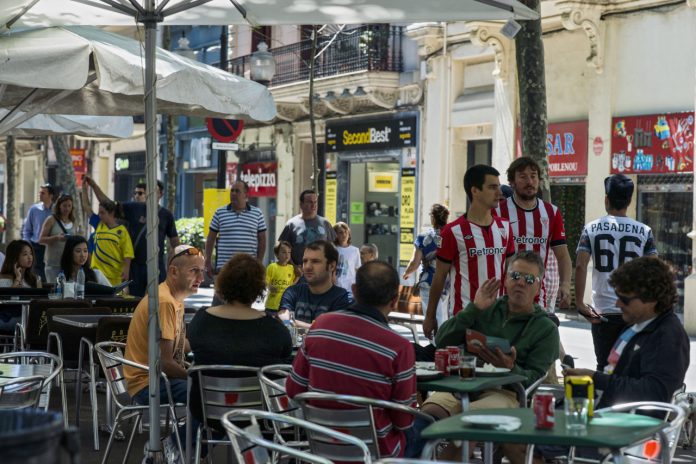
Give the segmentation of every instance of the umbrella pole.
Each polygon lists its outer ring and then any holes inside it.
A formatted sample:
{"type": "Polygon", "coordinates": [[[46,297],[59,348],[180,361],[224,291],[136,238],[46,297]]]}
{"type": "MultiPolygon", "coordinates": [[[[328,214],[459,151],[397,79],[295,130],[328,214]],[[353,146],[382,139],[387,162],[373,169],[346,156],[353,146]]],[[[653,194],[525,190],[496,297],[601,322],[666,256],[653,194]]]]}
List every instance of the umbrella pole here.
{"type": "Polygon", "coordinates": [[[145,5],[146,16],[142,20],[145,27],[145,85],[146,165],[147,203],[146,228],[147,260],[148,328],[149,401],[149,415],[150,419],[149,438],[146,458],[150,463],[163,462],[160,437],[160,375],[161,369],[159,351],[160,330],[158,316],[159,301],[158,294],[158,272],[157,268],[158,254],[157,232],[158,228],[157,162],[156,115],[156,35],[157,21],[154,0],[146,0],[145,5]]]}

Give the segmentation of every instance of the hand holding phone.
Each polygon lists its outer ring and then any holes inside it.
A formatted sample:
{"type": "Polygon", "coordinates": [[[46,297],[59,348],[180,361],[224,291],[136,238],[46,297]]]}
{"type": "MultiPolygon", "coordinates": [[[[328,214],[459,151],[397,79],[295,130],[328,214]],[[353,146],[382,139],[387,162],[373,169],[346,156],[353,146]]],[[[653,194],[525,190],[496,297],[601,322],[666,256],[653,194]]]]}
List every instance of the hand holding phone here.
{"type": "Polygon", "coordinates": [[[595,308],[594,307],[590,305],[586,305],[590,311],[592,319],[593,318],[599,319],[602,322],[608,322],[608,319],[604,316],[596,312],[595,308]]]}

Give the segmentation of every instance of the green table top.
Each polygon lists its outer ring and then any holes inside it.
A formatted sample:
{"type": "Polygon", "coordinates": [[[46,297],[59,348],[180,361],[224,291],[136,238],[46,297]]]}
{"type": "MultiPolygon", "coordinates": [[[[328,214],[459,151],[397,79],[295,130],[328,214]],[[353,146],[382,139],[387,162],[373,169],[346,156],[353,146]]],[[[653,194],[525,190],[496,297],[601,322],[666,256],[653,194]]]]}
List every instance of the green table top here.
{"type": "Polygon", "coordinates": [[[524,381],[526,377],[516,374],[508,374],[496,376],[481,376],[468,380],[461,380],[459,376],[447,376],[436,380],[418,381],[418,390],[423,391],[433,391],[466,394],[485,390],[515,383],[520,383],[524,381]]]}
{"type": "Polygon", "coordinates": [[[599,417],[592,418],[584,435],[572,434],[566,431],[563,411],[556,411],[555,426],[552,430],[539,430],[535,428],[535,415],[531,408],[518,409],[488,409],[471,411],[436,422],[423,430],[422,437],[426,439],[446,439],[548,445],[576,446],[597,448],[602,447],[613,449],[622,448],[651,436],[667,425],[665,422],[651,417],[625,413],[604,413],[599,417]],[[467,415],[505,415],[520,418],[522,423],[520,428],[514,431],[502,431],[466,426],[460,418],[467,415]]]}

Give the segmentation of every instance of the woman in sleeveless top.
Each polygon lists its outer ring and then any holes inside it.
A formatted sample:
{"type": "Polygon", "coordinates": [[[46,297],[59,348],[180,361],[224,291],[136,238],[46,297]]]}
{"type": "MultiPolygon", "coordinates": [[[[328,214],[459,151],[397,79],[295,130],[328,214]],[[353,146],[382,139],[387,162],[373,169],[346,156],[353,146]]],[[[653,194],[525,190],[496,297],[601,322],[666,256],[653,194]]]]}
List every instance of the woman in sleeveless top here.
{"type": "Polygon", "coordinates": [[[73,200],[71,196],[63,194],[59,197],[54,206],[53,214],[46,219],[43,225],[39,241],[39,243],[46,247],[45,254],[45,274],[48,282],[55,282],[60,270],[60,262],[67,237],[73,234],[74,217],[73,208],[73,200]]]}

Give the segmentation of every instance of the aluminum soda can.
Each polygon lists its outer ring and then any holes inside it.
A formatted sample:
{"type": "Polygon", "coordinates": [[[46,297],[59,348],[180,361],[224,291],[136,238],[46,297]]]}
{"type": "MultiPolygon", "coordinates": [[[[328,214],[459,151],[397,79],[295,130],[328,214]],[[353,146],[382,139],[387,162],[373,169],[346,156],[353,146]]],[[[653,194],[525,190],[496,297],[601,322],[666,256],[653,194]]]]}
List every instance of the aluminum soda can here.
{"type": "Polygon", "coordinates": [[[533,400],[533,408],[535,416],[537,429],[552,429],[555,424],[555,399],[552,393],[548,392],[539,392],[534,395],[533,400]]]}
{"type": "Polygon", "coordinates": [[[437,370],[445,375],[449,375],[449,360],[450,354],[447,349],[437,349],[435,353],[435,366],[437,370]]]}
{"type": "Polygon", "coordinates": [[[459,367],[459,361],[461,352],[458,346],[447,346],[446,348],[449,354],[448,369],[450,373],[454,372],[458,375],[459,367]]]}

